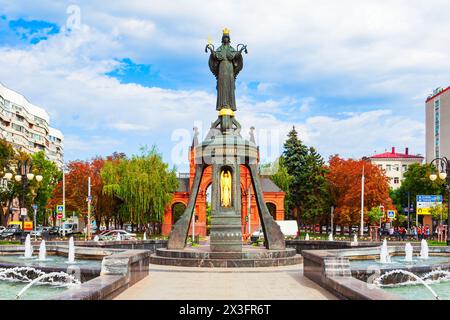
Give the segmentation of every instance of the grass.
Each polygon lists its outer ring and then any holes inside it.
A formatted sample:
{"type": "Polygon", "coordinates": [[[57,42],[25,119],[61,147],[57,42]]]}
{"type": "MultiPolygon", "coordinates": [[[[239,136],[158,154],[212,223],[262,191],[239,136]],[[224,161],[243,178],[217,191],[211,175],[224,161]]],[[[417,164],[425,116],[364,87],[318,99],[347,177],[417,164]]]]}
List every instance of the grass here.
{"type": "Polygon", "coordinates": [[[447,245],[446,242],[439,242],[435,240],[429,240],[427,241],[429,246],[445,246],[447,245]]]}
{"type": "Polygon", "coordinates": [[[6,240],[4,241],[0,241],[0,245],[19,245],[22,243],[19,241],[14,241],[6,240]]]}

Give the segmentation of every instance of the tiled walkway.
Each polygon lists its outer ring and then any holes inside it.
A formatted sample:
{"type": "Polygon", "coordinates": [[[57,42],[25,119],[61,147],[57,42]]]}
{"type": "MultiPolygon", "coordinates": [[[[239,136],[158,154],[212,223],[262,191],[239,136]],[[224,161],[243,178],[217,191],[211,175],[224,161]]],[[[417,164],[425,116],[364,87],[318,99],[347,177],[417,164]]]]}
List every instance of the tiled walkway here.
{"type": "Polygon", "coordinates": [[[239,268],[235,269],[209,268],[192,268],[150,265],[150,275],[122,293],[115,299],[164,299],[184,300],[192,299],[196,300],[231,299],[246,299],[250,300],[255,299],[267,300],[278,299],[336,299],[333,295],[303,276],[302,267],[298,266],[271,268],[239,268]]]}

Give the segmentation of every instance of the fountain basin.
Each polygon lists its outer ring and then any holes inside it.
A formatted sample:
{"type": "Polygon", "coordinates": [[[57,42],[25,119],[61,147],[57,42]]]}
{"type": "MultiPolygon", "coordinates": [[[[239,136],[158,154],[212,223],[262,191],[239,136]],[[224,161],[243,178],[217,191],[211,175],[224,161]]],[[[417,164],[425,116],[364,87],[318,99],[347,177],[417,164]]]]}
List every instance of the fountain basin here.
{"type": "MultiPolygon", "coordinates": [[[[33,265],[33,268],[38,269],[40,273],[64,272],[79,280],[81,284],[67,288],[50,287],[36,283],[23,292],[24,299],[35,299],[34,291],[42,292],[43,298],[52,300],[103,299],[109,299],[114,297],[122,291],[148,275],[148,270],[150,251],[142,250],[115,249],[99,247],[75,247],[75,264],[67,264],[69,249],[66,241],[64,246],[54,245],[47,245],[47,261],[38,261],[36,252],[35,259],[23,259],[24,246],[16,245],[0,246],[0,267],[7,268],[24,267],[33,265]]],[[[0,284],[4,285],[6,293],[16,290],[13,294],[18,294],[27,284],[22,281],[22,285],[12,286],[17,282],[11,282],[9,278],[0,280],[0,284]]],[[[9,294],[4,295],[0,294],[0,299],[7,299],[11,298],[9,294]]],[[[24,280],[29,282],[32,280],[24,280]]]]}
{"type": "MultiPolygon", "coordinates": [[[[391,300],[403,299],[402,292],[408,289],[397,289],[397,285],[413,290],[421,286],[402,283],[404,276],[392,276],[387,283],[394,285],[395,288],[380,287],[371,282],[386,273],[396,270],[405,270],[421,277],[434,270],[441,270],[445,272],[450,270],[450,247],[429,247],[429,259],[419,259],[421,249],[420,244],[413,243],[413,262],[405,261],[405,244],[388,246],[388,252],[392,259],[391,263],[379,263],[380,248],[360,248],[337,250],[319,250],[315,251],[305,250],[302,253],[304,261],[304,275],[341,298],[346,299],[391,300]]],[[[435,299],[430,290],[422,285],[425,289],[419,289],[413,299],[435,299]],[[422,290],[428,290],[425,294],[422,290]]],[[[431,282],[430,286],[438,286],[436,292],[441,299],[445,299],[448,293],[439,291],[440,285],[431,282]]],[[[450,282],[445,282],[446,287],[450,289],[450,282]]]]}
{"type": "MultiPolygon", "coordinates": [[[[58,287],[46,285],[36,285],[27,290],[21,298],[23,300],[46,300],[57,294],[61,293],[69,289],[65,287],[58,287]]],[[[28,283],[16,282],[4,281],[0,281],[0,300],[14,300],[18,292],[24,288],[28,283]]]]}

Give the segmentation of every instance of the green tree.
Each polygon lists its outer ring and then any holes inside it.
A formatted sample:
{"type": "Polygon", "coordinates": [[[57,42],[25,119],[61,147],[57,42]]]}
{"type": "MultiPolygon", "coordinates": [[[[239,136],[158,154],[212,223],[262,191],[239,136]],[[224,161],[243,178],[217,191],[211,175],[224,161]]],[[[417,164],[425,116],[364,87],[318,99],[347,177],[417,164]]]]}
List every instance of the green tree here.
{"type": "Polygon", "coordinates": [[[369,220],[369,221],[371,225],[375,225],[379,224],[380,219],[382,218],[384,214],[378,205],[377,207],[372,207],[367,213],[369,220]]]}
{"type": "Polygon", "coordinates": [[[300,225],[301,218],[307,222],[317,222],[326,219],[329,203],[327,182],[325,176],[327,171],[323,159],[313,147],[308,148],[298,137],[297,132],[294,127],[289,133],[288,138],[284,144],[284,151],[282,155],[282,163],[291,179],[288,179],[289,197],[289,206],[300,225]]]}
{"type": "Polygon", "coordinates": [[[129,159],[124,158],[114,162],[108,161],[105,163],[101,171],[101,176],[103,180],[103,192],[108,195],[116,197],[122,201],[121,212],[123,219],[145,227],[148,222],[153,222],[153,226],[162,223],[164,210],[172,199],[174,193],[178,187],[178,182],[175,172],[175,168],[169,170],[168,165],[163,162],[161,155],[158,154],[155,147],[150,150],[143,148],[140,155],[134,155],[129,159]]]}
{"type": "Polygon", "coordinates": [[[448,210],[446,206],[444,205],[436,205],[431,208],[430,212],[432,216],[436,221],[443,222],[445,225],[448,218],[448,210]]]}
{"type": "MultiPolygon", "coordinates": [[[[7,224],[9,211],[12,201],[14,197],[13,182],[9,183],[3,180],[3,184],[0,187],[0,197],[1,217],[0,224],[4,226],[7,224]]],[[[0,140],[0,174],[2,179],[7,172],[12,172],[11,163],[15,155],[15,152],[11,144],[4,140],[0,140]]]]}
{"type": "Polygon", "coordinates": [[[52,195],[54,189],[58,183],[62,178],[62,172],[53,161],[47,160],[43,151],[41,151],[32,155],[33,171],[43,176],[42,182],[33,182],[33,185],[36,189],[34,200],[34,203],[37,204],[38,208],[37,222],[46,225],[47,223],[46,209],[48,202],[52,195]]]}
{"type": "Polygon", "coordinates": [[[408,203],[408,191],[410,196],[410,203],[413,204],[416,202],[416,195],[444,195],[444,200],[448,202],[447,196],[447,192],[445,192],[445,182],[439,179],[435,181],[430,181],[429,175],[436,170],[428,164],[420,165],[422,164],[412,164],[404,174],[404,179],[401,186],[398,189],[391,191],[391,197],[399,212],[403,212],[403,208],[406,208],[408,203]]]}

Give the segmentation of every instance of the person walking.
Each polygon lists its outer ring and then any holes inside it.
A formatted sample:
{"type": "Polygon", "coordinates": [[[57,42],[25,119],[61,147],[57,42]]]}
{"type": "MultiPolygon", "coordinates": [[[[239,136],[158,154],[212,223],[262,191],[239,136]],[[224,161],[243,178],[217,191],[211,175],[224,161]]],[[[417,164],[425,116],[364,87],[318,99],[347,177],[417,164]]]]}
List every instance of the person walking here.
{"type": "Polygon", "coordinates": [[[417,229],[418,240],[422,240],[422,230],[420,226],[418,226],[417,229]]]}
{"type": "Polygon", "coordinates": [[[426,238],[427,240],[430,239],[430,229],[429,225],[426,225],[425,234],[426,234],[426,238]]]}

